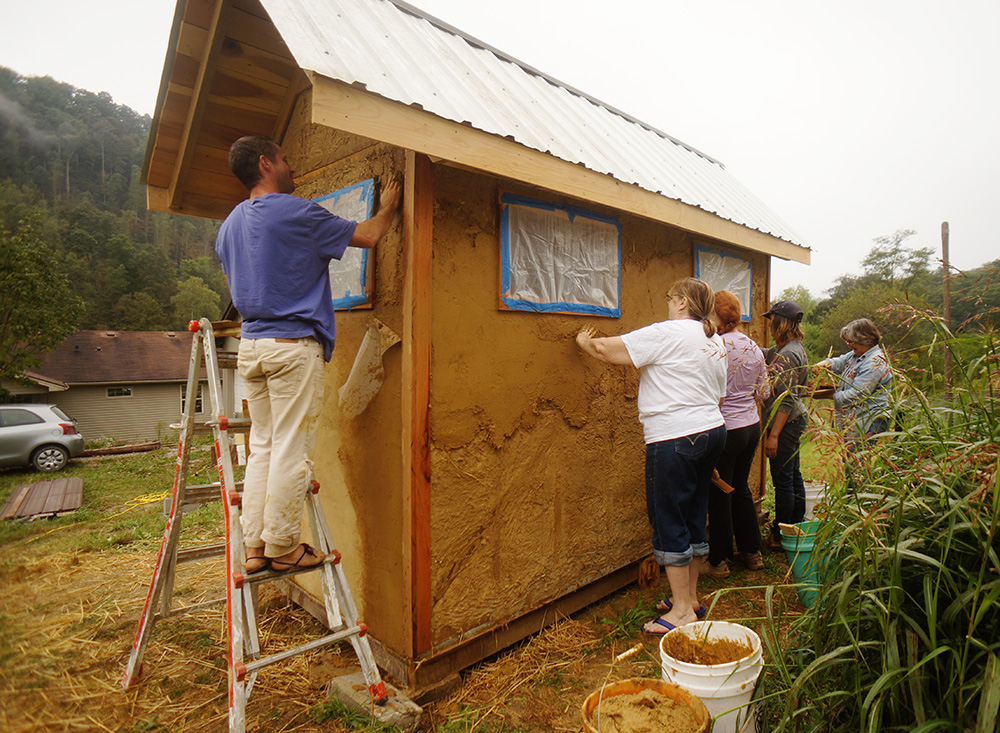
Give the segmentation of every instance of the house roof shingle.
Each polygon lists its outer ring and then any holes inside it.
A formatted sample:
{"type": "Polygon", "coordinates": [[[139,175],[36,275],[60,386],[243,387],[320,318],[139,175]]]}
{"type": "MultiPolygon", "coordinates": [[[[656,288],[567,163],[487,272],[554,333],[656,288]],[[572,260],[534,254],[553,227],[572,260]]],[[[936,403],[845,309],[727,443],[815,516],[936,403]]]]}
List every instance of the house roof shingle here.
{"type": "Polygon", "coordinates": [[[177,331],[133,331],[87,330],[74,333],[47,355],[38,371],[46,377],[70,384],[175,381],[185,379],[188,373],[193,333],[177,331]]]}

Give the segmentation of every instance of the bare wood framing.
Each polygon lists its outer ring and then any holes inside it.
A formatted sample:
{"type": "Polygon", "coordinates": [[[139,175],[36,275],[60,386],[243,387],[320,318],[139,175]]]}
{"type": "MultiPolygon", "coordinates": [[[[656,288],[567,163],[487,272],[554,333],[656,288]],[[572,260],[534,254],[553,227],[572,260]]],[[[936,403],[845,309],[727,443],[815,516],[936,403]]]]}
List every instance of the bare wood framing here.
{"type": "Polygon", "coordinates": [[[808,264],[810,256],[808,249],[729,221],[695,207],[634,186],[510,141],[387,99],[307,71],[313,82],[313,122],[356,134],[375,138],[400,147],[504,177],[543,187],[555,192],[604,205],[755,251],[808,264]]]}
{"type": "Polygon", "coordinates": [[[210,45],[201,62],[196,80],[193,85],[192,96],[178,149],[182,157],[178,164],[174,167],[172,177],[168,187],[168,200],[170,208],[178,208],[184,193],[186,179],[194,152],[193,139],[199,132],[207,101],[210,95],[211,80],[225,35],[219,29],[225,26],[222,21],[225,16],[227,4],[224,0],[220,0],[214,9],[213,15],[207,36],[210,45]]]}
{"type": "Polygon", "coordinates": [[[431,647],[430,506],[429,406],[430,394],[431,312],[431,289],[434,181],[432,163],[424,156],[407,150],[403,200],[404,260],[403,313],[403,420],[403,561],[404,585],[408,590],[409,602],[404,609],[404,635],[407,647],[415,656],[431,647]]]}

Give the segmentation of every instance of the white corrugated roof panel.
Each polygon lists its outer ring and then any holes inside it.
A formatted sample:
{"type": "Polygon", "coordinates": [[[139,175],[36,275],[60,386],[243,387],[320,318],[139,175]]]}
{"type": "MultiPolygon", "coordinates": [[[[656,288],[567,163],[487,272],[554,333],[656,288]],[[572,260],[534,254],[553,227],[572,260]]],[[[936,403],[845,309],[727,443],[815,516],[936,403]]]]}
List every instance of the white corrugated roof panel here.
{"type": "Polygon", "coordinates": [[[343,83],[363,85],[366,90],[396,102],[419,107],[442,118],[464,124],[639,187],[697,207],[725,219],[801,246],[803,239],[713,159],[671,137],[529,67],[398,0],[260,0],[300,67],[343,83]]]}

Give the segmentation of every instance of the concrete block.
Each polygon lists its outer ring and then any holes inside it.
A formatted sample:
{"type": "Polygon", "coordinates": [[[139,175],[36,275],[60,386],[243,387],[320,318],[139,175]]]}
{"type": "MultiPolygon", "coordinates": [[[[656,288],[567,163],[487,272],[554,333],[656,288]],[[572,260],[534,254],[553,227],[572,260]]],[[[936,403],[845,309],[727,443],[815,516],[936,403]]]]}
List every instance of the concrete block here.
{"type": "Polygon", "coordinates": [[[352,708],[372,715],[377,721],[394,725],[402,731],[410,732],[417,729],[423,710],[397,688],[386,680],[387,702],[383,705],[376,705],[372,702],[363,673],[360,670],[332,678],[325,688],[326,697],[334,697],[352,708]]]}

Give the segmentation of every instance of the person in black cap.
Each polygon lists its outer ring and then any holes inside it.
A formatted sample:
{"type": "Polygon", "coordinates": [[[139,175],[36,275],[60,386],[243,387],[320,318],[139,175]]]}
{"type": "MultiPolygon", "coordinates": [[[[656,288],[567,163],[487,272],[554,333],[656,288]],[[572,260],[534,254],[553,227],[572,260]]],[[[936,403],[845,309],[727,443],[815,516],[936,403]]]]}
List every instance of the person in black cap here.
{"type": "Polygon", "coordinates": [[[766,426],[764,444],[765,455],[770,459],[770,470],[775,493],[775,516],[769,535],[762,544],[767,550],[783,551],[779,523],[793,524],[803,521],[805,512],[805,490],[800,468],[800,439],[806,424],[808,415],[800,395],[804,393],[808,378],[808,361],[803,344],[802,309],[792,301],[780,301],[762,315],[770,321],[770,333],[776,344],[765,351],[765,358],[772,376],[771,396],[765,401],[763,415],[766,426]]]}

